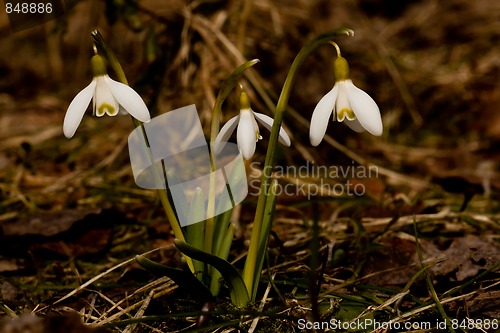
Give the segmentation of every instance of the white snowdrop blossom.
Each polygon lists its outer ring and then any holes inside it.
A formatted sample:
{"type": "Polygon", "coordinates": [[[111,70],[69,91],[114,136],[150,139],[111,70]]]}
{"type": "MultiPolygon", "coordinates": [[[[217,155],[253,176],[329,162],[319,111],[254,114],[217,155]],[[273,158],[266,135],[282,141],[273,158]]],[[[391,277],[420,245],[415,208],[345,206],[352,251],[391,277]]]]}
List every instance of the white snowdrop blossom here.
{"type": "Polygon", "coordinates": [[[353,131],[360,132],[367,131],[373,135],[380,136],[383,130],[381,117],[379,108],[373,99],[365,92],[354,85],[349,77],[349,69],[347,61],[342,57],[338,56],[334,62],[334,73],[336,80],[333,88],[319,101],[313,112],[310,129],[310,141],[313,146],[317,146],[322,140],[326,132],[330,117],[333,113],[333,119],[340,122],[344,121],[353,131]]]}
{"type": "MultiPolygon", "coordinates": [[[[214,147],[216,151],[220,150],[225,141],[226,143],[237,126],[237,145],[243,157],[247,160],[251,159],[256,149],[256,142],[263,138],[260,134],[257,121],[270,131],[271,131],[273,123],[273,119],[266,115],[255,112],[250,108],[250,104],[247,95],[243,92],[240,97],[240,107],[241,107],[239,115],[232,118],[222,127],[214,143],[214,147]]],[[[290,146],[291,142],[289,137],[285,130],[281,127],[279,133],[279,141],[286,146],[290,146]]]]}
{"type": "Polygon", "coordinates": [[[120,112],[128,113],[142,122],[146,122],[150,121],[150,114],[147,107],[141,97],[129,86],[111,79],[107,73],[104,59],[98,55],[94,55],[91,61],[91,65],[94,77],[91,83],[85,88],[77,94],[70,104],[66,113],[63,124],[63,130],[64,134],[67,138],[71,138],[75,133],[89,105],[91,100],[93,100],[93,114],[98,117],[103,117],[106,113],[110,116],[115,116],[120,112]]]}

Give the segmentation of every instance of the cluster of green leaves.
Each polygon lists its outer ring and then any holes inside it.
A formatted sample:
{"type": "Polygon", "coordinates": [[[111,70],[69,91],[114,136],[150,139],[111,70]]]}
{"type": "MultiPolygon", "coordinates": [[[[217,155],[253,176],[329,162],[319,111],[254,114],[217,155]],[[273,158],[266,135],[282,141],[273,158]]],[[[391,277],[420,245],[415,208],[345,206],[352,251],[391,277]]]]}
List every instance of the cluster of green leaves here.
{"type": "MultiPolygon", "coordinates": [[[[218,295],[223,281],[227,284],[233,304],[238,307],[244,307],[251,301],[255,300],[266,251],[268,238],[271,230],[276,202],[277,180],[272,180],[271,172],[276,160],[275,153],[281,124],[298,70],[308,55],[319,47],[331,42],[334,37],[342,35],[353,35],[352,30],[341,28],[319,35],[305,45],[297,55],[289,71],[276,107],[274,120],[269,141],[261,184],[261,188],[255,215],[249,250],[242,274],[227,261],[235,228],[230,222],[231,210],[214,217],[215,205],[215,179],[211,178],[207,212],[205,211],[204,194],[200,189],[196,191],[188,211],[188,227],[181,228],[169,197],[167,189],[159,190],[159,195],[176,238],[175,245],[183,253],[184,269],[171,268],[151,261],[141,256],[137,256],[137,261],[145,268],[159,275],[166,275],[188,290],[193,291],[201,300],[205,301],[218,295]]],[[[212,117],[211,136],[211,144],[215,141],[218,132],[222,104],[237,85],[244,72],[259,62],[255,59],[245,63],[236,69],[223,83],[216,100],[212,117]]],[[[106,45],[99,32],[93,32],[94,41],[98,52],[106,58],[116,73],[120,81],[127,83],[123,70],[113,53],[106,45]]],[[[211,148],[211,156],[212,172],[215,168],[215,157],[211,148]]],[[[156,169],[156,175],[158,182],[164,173],[156,169]]],[[[134,119],[136,126],[144,126],[134,119]]],[[[146,146],[149,146],[145,135],[146,146]]],[[[152,158],[152,165],[156,164],[152,158]]]]}

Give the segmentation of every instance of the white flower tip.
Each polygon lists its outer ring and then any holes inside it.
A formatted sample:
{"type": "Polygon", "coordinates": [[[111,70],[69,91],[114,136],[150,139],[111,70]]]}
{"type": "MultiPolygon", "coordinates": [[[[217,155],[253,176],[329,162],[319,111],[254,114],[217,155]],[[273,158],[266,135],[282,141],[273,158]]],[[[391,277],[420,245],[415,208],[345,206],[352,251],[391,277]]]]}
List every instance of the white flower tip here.
{"type": "Polygon", "coordinates": [[[321,142],[323,138],[323,136],[322,135],[318,135],[316,132],[311,130],[310,135],[310,139],[311,145],[315,147],[319,145],[321,142]]]}
{"type": "Polygon", "coordinates": [[[356,117],[361,126],[367,131],[373,135],[379,136],[383,133],[383,128],[380,111],[378,106],[374,100],[367,93],[360,89],[350,82],[348,89],[348,96],[349,102],[356,117]]]}
{"type": "Polygon", "coordinates": [[[143,105],[139,104],[135,107],[127,107],[129,108],[125,110],[135,118],[143,123],[147,123],[151,121],[151,117],[149,111],[144,103],[141,104],[143,105]]]}
{"type": "Polygon", "coordinates": [[[243,156],[245,160],[250,160],[255,152],[256,146],[255,141],[251,139],[253,138],[244,139],[240,139],[239,137],[238,142],[238,146],[242,155],[243,156]]]}
{"type": "Polygon", "coordinates": [[[68,138],[72,138],[81,122],[85,112],[92,99],[96,85],[96,80],[94,79],[89,85],[77,94],[68,107],[63,123],[63,134],[68,138]]]}
{"type": "Polygon", "coordinates": [[[246,160],[250,160],[255,152],[256,146],[255,139],[252,139],[252,137],[248,137],[244,138],[243,137],[239,137],[237,143],[239,148],[242,155],[246,160]]]}
{"type": "MultiPolygon", "coordinates": [[[[252,112],[254,116],[267,130],[271,131],[273,126],[274,120],[270,117],[264,114],[255,112],[252,111],[252,112]]],[[[282,125],[279,132],[279,142],[288,147],[291,145],[291,141],[288,134],[283,127],[282,125]]]]}
{"type": "Polygon", "coordinates": [[[381,126],[378,128],[374,129],[371,131],[369,131],[372,135],[377,136],[381,136],[383,132],[383,127],[381,126]]]}
{"type": "Polygon", "coordinates": [[[66,138],[70,139],[71,138],[74,136],[76,129],[75,131],[71,131],[71,130],[64,126],[63,127],[63,132],[66,138]]]}
{"type": "Polygon", "coordinates": [[[256,146],[255,141],[242,139],[239,139],[237,143],[240,152],[245,160],[250,160],[254,154],[255,152],[256,146]]]}
{"type": "Polygon", "coordinates": [[[63,126],[63,132],[66,138],[72,138],[76,132],[77,129],[81,121],[81,118],[77,118],[74,114],[67,113],[64,119],[63,126]]]}
{"type": "Polygon", "coordinates": [[[253,153],[245,152],[242,151],[242,155],[245,160],[251,160],[251,159],[253,155],[253,153]]]}
{"type": "Polygon", "coordinates": [[[215,153],[218,154],[221,152],[224,147],[226,142],[228,142],[229,139],[234,130],[238,124],[239,116],[236,116],[232,118],[222,127],[215,140],[212,144],[215,153]]]}
{"type": "Polygon", "coordinates": [[[214,141],[212,145],[214,153],[216,154],[220,154],[225,144],[226,143],[222,143],[219,138],[217,137],[215,141],[214,141]],[[218,138],[219,140],[217,140],[218,138]]]}
{"type": "Polygon", "coordinates": [[[374,100],[370,107],[366,107],[367,111],[364,118],[358,119],[366,131],[375,136],[380,136],[383,132],[383,126],[379,109],[374,100]]]}
{"type": "Polygon", "coordinates": [[[105,76],[104,79],[110,89],[113,96],[121,107],[127,112],[135,118],[144,123],[151,120],[150,114],[148,109],[144,102],[138,93],[130,87],[122,83],[113,80],[107,76],[105,76]]]}
{"type": "Polygon", "coordinates": [[[291,141],[289,136],[286,132],[283,127],[280,128],[279,137],[279,141],[284,145],[287,147],[290,147],[291,145],[291,141]]]}
{"type": "Polygon", "coordinates": [[[335,83],[333,88],[324,96],[321,99],[316,106],[313,112],[310,125],[310,141],[312,146],[317,146],[322,140],[326,132],[327,127],[333,112],[334,107],[339,93],[339,84],[335,83]]]}

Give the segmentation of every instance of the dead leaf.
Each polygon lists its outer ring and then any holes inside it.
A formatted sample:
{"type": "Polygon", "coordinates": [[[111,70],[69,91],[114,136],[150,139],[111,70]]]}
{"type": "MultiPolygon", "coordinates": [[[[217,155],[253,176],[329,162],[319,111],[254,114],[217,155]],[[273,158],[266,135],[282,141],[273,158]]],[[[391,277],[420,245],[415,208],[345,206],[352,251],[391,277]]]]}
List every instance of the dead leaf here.
{"type": "Polygon", "coordinates": [[[29,252],[36,255],[43,251],[67,257],[76,257],[87,254],[96,254],[104,250],[109,244],[112,234],[112,226],[125,218],[121,214],[113,210],[89,209],[85,210],[67,210],[39,213],[35,216],[30,216],[17,220],[0,222],[0,241],[3,245],[0,250],[6,255],[21,257],[29,252]]]}
{"type": "Polygon", "coordinates": [[[99,209],[90,209],[86,210],[65,210],[43,213],[38,211],[35,216],[29,216],[23,219],[11,222],[4,222],[0,224],[3,236],[7,237],[18,236],[26,236],[28,235],[49,237],[54,236],[70,229],[77,221],[81,220],[90,214],[97,214],[102,211],[99,209]]]}
{"type": "MultiPolygon", "coordinates": [[[[481,270],[485,270],[500,262],[500,246],[491,240],[471,235],[459,238],[455,238],[447,249],[441,250],[434,242],[424,239],[419,241],[425,263],[436,262],[429,270],[436,277],[443,277],[448,276],[454,281],[459,282],[477,275],[481,270]]],[[[375,273],[368,281],[376,285],[405,285],[410,279],[421,267],[416,250],[416,245],[413,241],[396,237],[388,237],[380,241],[384,246],[379,250],[369,256],[365,269],[365,273],[375,273]]]]}
{"type": "Polygon", "coordinates": [[[24,269],[25,269],[26,266],[23,260],[19,259],[13,259],[3,258],[1,259],[0,260],[0,272],[3,273],[18,271],[24,269]]]}
{"type": "Polygon", "coordinates": [[[24,314],[18,318],[12,319],[4,319],[0,325],[0,332],[19,333],[105,333],[110,331],[101,327],[91,327],[82,323],[80,316],[75,312],[68,312],[61,315],[50,315],[45,318],[41,318],[31,314],[24,314]]]}
{"type": "Polygon", "coordinates": [[[435,275],[441,276],[452,275],[456,281],[462,281],[473,276],[477,275],[480,270],[485,270],[500,262],[500,246],[494,242],[486,238],[482,238],[472,235],[468,235],[461,238],[455,238],[447,250],[441,251],[436,246],[430,246],[422,247],[424,258],[430,259],[433,258],[440,261],[431,268],[431,272],[435,275]]]}

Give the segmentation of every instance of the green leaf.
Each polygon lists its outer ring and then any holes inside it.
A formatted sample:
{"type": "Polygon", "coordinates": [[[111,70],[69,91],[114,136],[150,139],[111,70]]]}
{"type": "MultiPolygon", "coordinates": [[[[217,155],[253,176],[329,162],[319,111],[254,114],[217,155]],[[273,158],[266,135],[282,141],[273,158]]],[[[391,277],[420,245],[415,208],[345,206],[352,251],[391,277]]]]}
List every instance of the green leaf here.
{"type": "Polygon", "coordinates": [[[169,267],[146,258],[141,255],[137,255],[135,258],[139,265],[153,274],[159,277],[166,276],[173,280],[182,290],[200,300],[203,302],[207,301],[211,301],[213,297],[209,289],[203,284],[190,272],[189,267],[185,270],[169,267]]]}
{"type": "MultiPolygon", "coordinates": [[[[231,223],[223,234],[224,236],[220,245],[219,251],[217,252],[217,256],[226,261],[229,254],[232,241],[234,234],[234,225],[231,223]]],[[[212,275],[211,279],[210,290],[214,296],[218,295],[220,288],[220,281],[221,275],[219,271],[215,270],[212,275]]]]}
{"type": "Polygon", "coordinates": [[[206,263],[211,265],[220,272],[226,283],[228,284],[231,298],[234,305],[241,308],[246,306],[249,302],[249,296],[246,287],[240,274],[235,267],[225,260],[195,248],[180,240],[176,239],[175,238],[174,243],[182,253],[192,258],[206,263]]]}
{"type": "MultiPolygon", "coordinates": [[[[202,189],[198,187],[195,191],[189,210],[187,222],[188,224],[185,228],[185,234],[186,242],[192,246],[198,249],[203,249],[204,235],[204,223],[199,222],[205,220],[206,215],[205,212],[205,204],[204,195],[202,189]]],[[[204,270],[204,263],[200,261],[195,260],[193,261],[194,269],[194,273],[200,281],[202,281],[204,270]]]]}
{"type": "MultiPolygon", "coordinates": [[[[180,220],[179,216],[183,218],[187,217],[189,213],[189,206],[188,201],[183,191],[179,191],[176,196],[175,209],[176,216],[178,221],[180,220]]],[[[165,171],[166,175],[165,180],[165,184],[169,183],[172,184],[179,184],[183,182],[183,181],[174,170],[167,168],[165,171]]],[[[171,191],[166,190],[168,196],[169,202],[174,202],[171,191]]],[[[164,164],[163,166],[165,169],[166,167],[164,164]]]]}
{"type": "Polygon", "coordinates": [[[213,241],[212,252],[218,256],[223,259],[227,259],[227,257],[222,257],[217,254],[220,252],[221,245],[225,238],[226,233],[228,229],[230,222],[230,218],[232,214],[232,208],[219,215],[215,216],[215,225],[214,230],[213,241]]]}
{"type": "Polygon", "coordinates": [[[268,195],[266,199],[262,228],[262,232],[260,236],[256,262],[257,266],[254,272],[254,281],[256,281],[252,288],[252,299],[255,299],[257,290],[257,286],[262,269],[269,236],[274,218],[274,215],[277,197],[276,193],[278,185],[278,181],[274,179],[271,184],[268,195]]]}
{"type": "Polygon", "coordinates": [[[261,61],[258,59],[253,59],[241,65],[231,73],[231,75],[223,82],[219,91],[215,105],[222,105],[223,102],[234,88],[238,82],[242,74],[248,69],[256,64],[261,61]]]}
{"type": "Polygon", "coordinates": [[[221,112],[222,105],[225,100],[229,94],[234,88],[238,82],[243,73],[249,68],[261,61],[258,59],[253,59],[243,64],[233,71],[231,74],[222,84],[218,94],[216,100],[213,110],[211,128],[210,139],[211,143],[213,143],[219,131],[220,116],[221,112]]]}
{"type": "MultiPolygon", "coordinates": [[[[220,200],[217,209],[218,212],[223,211],[225,212],[217,216],[216,217],[213,238],[212,253],[218,254],[220,247],[225,235],[230,222],[230,218],[233,210],[229,209],[225,211],[227,204],[224,200],[220,200]]],[[[242,186],[247,187],[246,182],[246,172],[243,163],[235,163],[227,176],[226,188],[234,203],[234,195],[232,190],[241,188],[242,186]]],[[[221,166],[219,170],[225,173],[225,167],[221,166]]],[[[228,256],[224,257],[218,256],[223,259],[227,259],[228,256]]]]}

